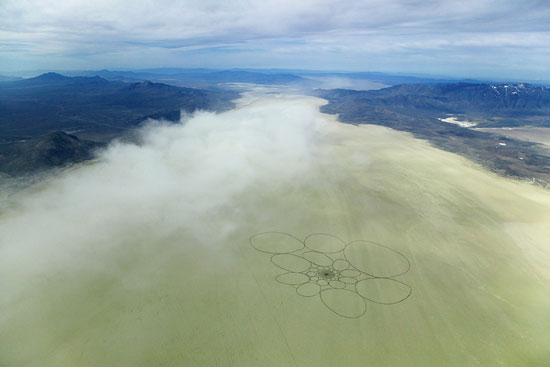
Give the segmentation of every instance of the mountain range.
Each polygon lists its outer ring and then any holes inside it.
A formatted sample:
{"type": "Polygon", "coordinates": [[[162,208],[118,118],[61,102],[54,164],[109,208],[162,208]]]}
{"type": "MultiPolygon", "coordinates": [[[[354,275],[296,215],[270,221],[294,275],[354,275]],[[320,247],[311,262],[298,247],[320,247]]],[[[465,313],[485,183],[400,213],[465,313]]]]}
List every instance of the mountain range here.
{"type": "Polygon", "coordinates": [[[238,94],[227,91],[209,91],[178,87],[146,81],[130,83],[118,81],[109,81],[100,77],[68,77],[55,73],[47,73],[34,78],[16,81],[0,83],[0,105],[2,109],[0,116],[0,136],[3,141],[33,138],[58,130],[71,131],[81,136],[105,141],[120,135],[122,131],[132,128],[148,118],[164,118],[172,120],[179,119],[180,111],[192,112],[198,109],[217,111],[225,110],[232,107],[231,100],[238,94]]]}
{"type": "Polygon", "coordinates": [[[0,82],[0,172],[12,174],[21,174],[40,169],[45,169],[90,158],[92,150],[113,139],[129,135],[140,124],[150,118],[158,119],[179,120],[181,111],[190,112],[197,110],[223,111],[234,107],[231,101],[239,95],[233,91],[187,89],[149,81],[135,82],[109,81],[100,77],[69,77],[54,73],[47,73],[33,78],[0,82]]]}
{"type": "MultiPolygon", "coordinates": [[[[468,83],[464,82],[436,83],[430,80],[415,84],[402,84],[376,90],[316,89],[309,79],[281,72],[263,73],[240,70],[223,71],[172,69],[151,69],[139,73],[102,71],[101,75],[71,77],[49,72],[33,78],[0,81],[0,172],[18,175],[89,159],[95,150],[115,138],[131,136],[131,132],[148,118],[178,120],[181,111],[190,112],[197,110],[223,111],[233,107],[233,100],[239,96],[238,89],[229,88],[231,83],[269,84],[302,86],[304,91],[328,100],[328,104],[322,107],[322,112],[338,114],[341,122],[357,124],[376,124],[411,133],[418,138],[425,139],[440,148],[468,157],[499,173],[546,183],[550,182],[550,152],[539,144],[476,130],[453,122],[466,120],[471,128],[507,128],[522,126],[550,127],[550,88],[526,84],[468,83]],[[179,83],[203,84],[206,89],[200,89],[174,86],[179,83]],[[172,78],[171,85],[157,82],[163,78],[172,78]],[[139,79],[147,75],[156,78],[156,82],[139,79]]],[[[357,73],[366,78],[368,74],[357,73]]]]}
{"type": "Polygon", "coordinates": [[[374,109],[379,112],[383,109],[397,113],[401,113],[415,117],[419,116],[436,118],[448,115],[461,115],[475,121],[481,127],[496,127],[529,125],[550,126],[550,121],[547,117],[550,113],[550,88],[526,84],[461,83],[431,84],[408,84],[394,86],[378,90],[364,91],[340,90],[320,91],[316,94],[333,102],[332,107],[345,103],[340,109],[350,117],[358,111],[365,113],[374,109]]]}

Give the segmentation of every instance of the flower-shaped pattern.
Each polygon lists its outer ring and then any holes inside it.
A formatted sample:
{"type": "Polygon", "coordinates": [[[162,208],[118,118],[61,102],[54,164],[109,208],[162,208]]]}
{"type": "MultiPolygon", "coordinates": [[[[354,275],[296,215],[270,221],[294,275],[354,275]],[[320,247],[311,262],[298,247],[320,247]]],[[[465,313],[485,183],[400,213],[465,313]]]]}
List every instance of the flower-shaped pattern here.
{"type": "Polygon", "coordinates": [[[327,308],[339,316],[347,318],[359,318],[365,314],[367,307],[367,301],[385,305],[400,303],[409,297],[413,291],[408,285],[396,278],[410,271],[410,262],[402,253],[380,244],[363,240],[346,243],[336,236],[323,233],[309,234],[303,241],[287,233],[279,232],[264,232],[252,236],[249,241],[252,247],[259,251],[270,255],[271,262],[277,267],[284,271],[275,277],[278,282],[295,288],[297,294],[304,297],[318,297],[327,308]]]}

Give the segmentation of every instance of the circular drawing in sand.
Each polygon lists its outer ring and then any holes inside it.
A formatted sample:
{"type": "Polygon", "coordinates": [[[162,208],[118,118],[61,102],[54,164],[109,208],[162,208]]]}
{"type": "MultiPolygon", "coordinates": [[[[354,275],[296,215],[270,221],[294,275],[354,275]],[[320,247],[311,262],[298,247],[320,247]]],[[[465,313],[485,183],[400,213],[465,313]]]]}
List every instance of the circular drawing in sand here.
{"type": "Polygon", "coordinates": [[[404,254],[381,244],[363,240],[346,243],[338,237],[330,234],[316,233],[306,236],[303,241],[287,233],[281,232],[263,232],[250,237],[249,242],[254,249],[270,255],[271,264],[283,271],[274,278],[279,283],[294,287],[296,294],[305,297],[318,297],[328,310],[339,316],[346,318],[358,318],[366,314],[367,302],[388,305],[396,304],[404,301],[411,295],[412,289],[404,282],[395,278],[403,275],[410,270],[410,262],[404,254]]]}

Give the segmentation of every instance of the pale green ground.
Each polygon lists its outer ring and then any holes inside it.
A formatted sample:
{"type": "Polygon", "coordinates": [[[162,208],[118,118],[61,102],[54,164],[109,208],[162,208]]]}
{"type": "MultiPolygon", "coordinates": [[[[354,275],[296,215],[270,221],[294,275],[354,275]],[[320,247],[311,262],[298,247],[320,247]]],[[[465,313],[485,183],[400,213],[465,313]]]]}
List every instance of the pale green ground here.
{"type": "Polygon", "coordinates": [[[277,366],[550,366],[550,193],[540,188],[498,177],[453,154],[443,152],[405,134],[378,127],[328,123],[319,154],[319,164],[292,182],[280,182],[274,176],[272,186],[256,185],[234,198],[211,218],[210,231],[199,237],[177,232],[153,240],[144,233],[128,240],[124,253],[106,254],[105,268],[116,267],[118,272],[71,269],[26,280],[20,286],[33,291],[0,306],[9,315],[0,326],[0,366],[277,366]],[[402,252],[411,260],[411,270],[400,278],[413,288],[412,297],[391,307],[369,303],[366,314],[361,319],[344,319],[329,311],[317,298],[298,297],[292,287],[275,282],[274,278],[279,272],[267,255],[254,250],[247,240],[253,233],[280,230],[301,238],[313,232],[333,233],[346,241],[362,239],[379,242],[402,252]],[[229,220],[232,229],[227,236],[212,235],[229,220]]]}

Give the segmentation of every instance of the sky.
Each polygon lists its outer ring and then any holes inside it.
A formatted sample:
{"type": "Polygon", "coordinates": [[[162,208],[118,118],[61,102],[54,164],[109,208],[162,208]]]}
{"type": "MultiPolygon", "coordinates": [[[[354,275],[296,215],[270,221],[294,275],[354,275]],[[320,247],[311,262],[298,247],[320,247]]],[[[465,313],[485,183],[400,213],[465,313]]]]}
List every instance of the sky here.
{"type": "Polygon", "coordinates": [[[377,71],[398,73],[477,77],[523,78],[530,80],[550,80],[550,0],[355,0],[125,0],[0,0],[0,73],[21,70],[130,69],[161,67],[252,68],[277,68],[354,71],[377,71]]]}

